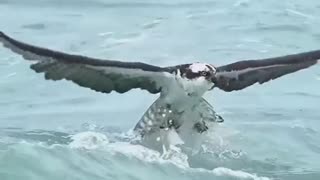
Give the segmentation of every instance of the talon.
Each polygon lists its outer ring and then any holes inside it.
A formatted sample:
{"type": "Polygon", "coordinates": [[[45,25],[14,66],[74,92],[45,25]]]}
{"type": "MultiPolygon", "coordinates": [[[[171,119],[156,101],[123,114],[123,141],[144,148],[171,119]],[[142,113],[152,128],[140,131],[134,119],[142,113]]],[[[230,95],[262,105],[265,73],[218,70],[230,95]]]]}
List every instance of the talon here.
{"type": "Polygon", "coordinates": [[[209,129],[207,125],[206,126],[205,122],[198,122],[194,124],[194,128],[197,132],[202,133],[208,130],[209,129]]]}
{"type": "Polygon", "coordinates": [[[171,119],[169,120],[168,121],[168,126],[169,128],[173,128],[177,129],[179,126],[179,124],[175,121],[171,119]]]}
{"type": "Polygon", "coordinates": [[[215,120],[219,123],[220,123],[224,122],[224,120],[221,116],[216,114],[216,119],[218,120],[215,120]]]}

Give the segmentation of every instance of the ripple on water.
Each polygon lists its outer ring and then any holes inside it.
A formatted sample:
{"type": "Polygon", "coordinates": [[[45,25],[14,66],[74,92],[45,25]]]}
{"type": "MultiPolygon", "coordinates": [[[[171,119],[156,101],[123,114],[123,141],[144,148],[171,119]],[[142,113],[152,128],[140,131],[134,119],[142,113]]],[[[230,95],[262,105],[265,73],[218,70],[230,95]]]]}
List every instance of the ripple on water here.
{"type": "Polygon", "coordinates": [[[33,24],[26,24],[21,26],[21,28],[35,30],[44,30],[46,27],[47,26],[43,23],[35,23],[33,24]]]}

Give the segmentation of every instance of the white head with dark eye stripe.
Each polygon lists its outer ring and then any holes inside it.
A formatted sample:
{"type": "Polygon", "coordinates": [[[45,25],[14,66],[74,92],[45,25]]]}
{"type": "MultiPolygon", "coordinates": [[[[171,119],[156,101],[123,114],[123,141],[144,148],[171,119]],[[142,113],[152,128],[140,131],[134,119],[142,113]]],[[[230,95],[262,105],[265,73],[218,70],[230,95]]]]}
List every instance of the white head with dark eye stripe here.
{"type": "Polygon", "coordinates": [[[212,65],[205,63],[192,63],[194,64],[190,64],[189,67],[186,68],[184,75],[186,78],[191,80],[194,79],[203,78],[211,81],[212,76],[214,76],[216,72],[216,70],[212,65]]]}
{"type": "Polygon", "coordinates": [[[199,95],[201,95],[212,88],[214,85],[211,79],[215,76],[216,70],[212,65],[205,63],[200,63],[196,62],[198,63],[187,64],[181,67],[180,70],[181,75],[181,79],[179,79],[179,84],[182,85],[183,89],[190,94],[199,95]]]}

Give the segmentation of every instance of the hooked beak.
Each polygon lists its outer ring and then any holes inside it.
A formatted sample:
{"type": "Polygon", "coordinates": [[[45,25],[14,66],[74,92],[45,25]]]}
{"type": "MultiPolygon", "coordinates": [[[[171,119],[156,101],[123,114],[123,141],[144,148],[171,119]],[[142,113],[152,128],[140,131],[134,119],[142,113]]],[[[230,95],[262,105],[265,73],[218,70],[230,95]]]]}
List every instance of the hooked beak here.
{"type": "Polygon", "coordinates": [[[211,82],[215,84],[217,81],[217,76],[216,78],[215,74],[213,74],[210,79],[211,82]]]}
{"type": "Polygon", "coordinates": [[[217,79],[215,75],[212,75],[211,79],[210,77],[210,81],[214,84],[213,85],[209,90],[212,90],[215,86],[216,88],[216,85],[217,79]]]}

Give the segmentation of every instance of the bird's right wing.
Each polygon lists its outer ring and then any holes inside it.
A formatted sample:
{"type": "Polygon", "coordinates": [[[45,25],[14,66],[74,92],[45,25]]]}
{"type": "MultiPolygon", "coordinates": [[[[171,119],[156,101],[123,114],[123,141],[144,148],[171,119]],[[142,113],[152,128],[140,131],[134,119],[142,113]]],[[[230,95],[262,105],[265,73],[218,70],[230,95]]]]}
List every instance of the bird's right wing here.
{"type": "Polygon", "coordinates": [[[159,93],[167,85],[166,82],[171,75],[168,69],[137,62],[123,62],[111,60],[104,60],[77,55],[68,54],[32,45],[16,40],[12,38],[0,31],[0,44],[16,53],[21,55],[24,59],[33,61],[31,68],[38,73],[45,73],[45,79],[52,80],[63,80],[61,79],[69,80],[83,87],[86,87],[99,92],[108,93],[115,91],[119,93],[123,93],[135,88],[145,89],[151,93],[159,93]]]}

